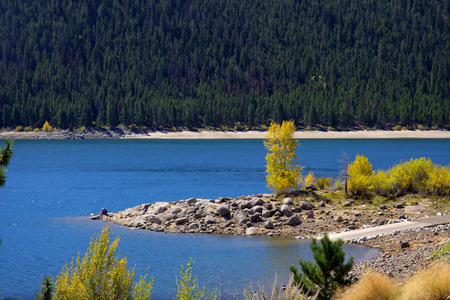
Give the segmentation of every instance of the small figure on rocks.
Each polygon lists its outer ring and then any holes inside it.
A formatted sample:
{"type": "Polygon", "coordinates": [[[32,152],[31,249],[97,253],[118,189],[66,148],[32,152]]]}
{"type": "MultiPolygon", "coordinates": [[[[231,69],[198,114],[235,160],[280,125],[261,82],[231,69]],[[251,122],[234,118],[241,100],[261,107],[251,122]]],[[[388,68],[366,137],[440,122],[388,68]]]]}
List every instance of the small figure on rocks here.
{"type": "Polygon", "coordinates": [[[107,209],[103,208],[102,207],[101,216],[108,216],[107,209]]]}

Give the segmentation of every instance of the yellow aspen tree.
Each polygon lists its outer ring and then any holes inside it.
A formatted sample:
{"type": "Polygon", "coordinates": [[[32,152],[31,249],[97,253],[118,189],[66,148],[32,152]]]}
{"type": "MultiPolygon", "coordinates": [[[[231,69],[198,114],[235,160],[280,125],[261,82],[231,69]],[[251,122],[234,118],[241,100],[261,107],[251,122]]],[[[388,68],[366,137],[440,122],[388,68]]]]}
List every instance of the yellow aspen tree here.
{"type": "Polygon", "coordinates": [[[153,279],[147,282],[146,277],[141,277],[138,283],[133,285],[133,281],[135,273],[134,268],[130,271],[127,267],[127,259],[115,255],[117,246],[120,240],[118,236],[112,243],[109,243],[111,235],[108,224],[102,231],[98,238],[91,241],[90,246],[81,261],[79,253],[76,260],[65,266],[61,273],[56,277],[55,288],[56,290],[53,296],[54,300],[63,299],[71,300],[80,299],[94,299],[98,300],[121,299],[150,299],[153,282],[153,279]]]}
{"type": "Polygon", "coordinates": [[[47,120],[43,126],[42,130],[45,131],[50,131],[52,130],[52,126],[50,125],[48,121],[47,120]]]}
{"type": "Polygon", "coordinates": [[[266,178],[268,187],[278,195],[289,192],[298,187],[301,170],[302,168],[294,164],[297,158],[295,152],[298,142],[293,137],[295,130],[294,122],[292,121],[283,121],[282,125],[272,122],[264,142],[265,147],[268,151],[266,158],[266,171],[267,175],[266,178]]]}

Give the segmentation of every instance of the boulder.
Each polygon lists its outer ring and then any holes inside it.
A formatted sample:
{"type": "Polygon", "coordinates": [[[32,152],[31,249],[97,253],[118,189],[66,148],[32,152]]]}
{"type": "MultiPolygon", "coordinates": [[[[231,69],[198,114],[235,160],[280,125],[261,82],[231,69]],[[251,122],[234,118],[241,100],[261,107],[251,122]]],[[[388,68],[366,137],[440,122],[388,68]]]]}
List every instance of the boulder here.
{"type": "Polygon", "coordinates": [[[190,225],[189,223],[188,230],[194,230],[199,228],[199,224],[195,223],[191,223],[190,225]]]}
{"type": "Polygon", "coordinates": [[[205,218],[205,223],[208,224],[212,224],[216,223],[216,221],[215,217],[211,216],[212,215],[207,215],[205,218]]]}
{"type": "Polygon", "coordinates": [[[257,228],[255,227],[250,227],[246,229],[246,235],[257,235],[258,233],[257,228]]]}
{"type": "Polygon", "coordinates": [[[180,225],[185,223],[187,222],[189,218],[187,217],[184,217],[180,218],[174,220],[176,221],[174,221],[176,225],[180,225]]]}
{"type": "Polygon", "coordinates": [[[273,204],[269,201],[266,201],[263,205],[263,207],[267,209],[267,210],[271,210],[273,208],[273,204]]]}
{"type": "Polygon", "coordinates": [[[318,205],[320,207],[325,207],[325,202],[322,200],[321,200],[318,205]]]}
{"type": "Polygon", "coordinates": [[[315,207],[313,205],[307,202],[303,201],[302,200],[299,204],[300,208],[303,210],[311,210],[315,207]]]}
{"type": "Polygon", "coordinates": [[[272,212],[269,210],[265,209],[261,212],[261,216],[267,218],[271,217],[272,216],[272,212]]]}
{"type": "Polygon", "coordinates": [[[291,199],[293,198],[284,198],[282,202],[283,205],[289,205],[293,206],[294,204],[293,200],[291,199]]]}
{"type": "Polygon", "coordinates": [[[257,212],[261,213],[264,209],[264,207],[259,205],[252,207],[250,210],[251,213],[255,213],[257,212]]]}
{"type": "Polygon", "coordinates": [[[274,227],[273,223],[271,221],[268,221],[264,222],[264,227],[267,229],[273,229],[274,227]]]}
{"type": "Polygon", "coordinates": [[[308,211],[306,214],[307,218],[314,218],[314,211],[310,210],[312,211],[308,211]]]}
{"type": "Polygon", "coordinates": [[[237,223],[241,225],[245,224],[246,222],[247,224],[248,219],[246,215],[243,212],[239,211],[234,214],[234,218],[236,222],[237,223]]]}
{"type": "Polygon", "coordinates": [[[401,249],[405,249],[410,247],[410,246],[409,242],[405,241],[407,242],[402,242],[404,241],[400,242],[401,249]]]}
{"type": "Polygon", "coordinates": [[[294,226],[300,225],[302,222],[298,216],[294,215],[290,217],[288,223],[289,225],[294,226]]]}
{"type": "Polygon", "coordinates": [[[171,205],[167,202],[157,202],[155,203],[154,204],[153,209],[156,214],[160,214],[166,211],[170,206],[171,205]]]}
{"type": "Polygon", "coordinates": [[[230,214],[230,211],[227,206],[223,205],[220,205],[217,210],[220,216],[225,216],[230,214]]]}
{"type": "Polygon", "coordinates": [[[170,214],[166,213],[161,213],[163,214],[159,214],[152,217],[151,220],[154,223],[158,224],[162,224],[166,222],[166,221],[170,221],[172,218],[172,216],[170,214]]]}
{"type": "Polygon", "coordinates": [[[292,216],[293,213],[289,205],[282,205],[281,210],[280,210],[282,215],[289,217],[292,216]]]}
{"type": "Polygon", "coordinates": [[[176,215],[182,211],[181,208],[177,207],[173,207],[170,211],[170,212],[172,215],[176,215]]]}
{"type": "Polygon", "coordinates": [[[199,219],[205,217],[205,214],[201,212],[196,212],[193,217],[195,218],[193,219],[199,219]]]}
{"type": "Polygon", "coordinates": [[[248,207],[250,208],[258,205],[263,205],[264,203],[264,202],[261,198],[255,197],[253,198],[249,201],[251,206],[252,207],[248,207]]]}
{"type": "Polygon", "coordinates": [[[186,201],[188,205],[194,205],[197,201],[197,199],[193,197],[188,199],[186,200],[188,201],[186,201]]]}
{"type": "Polygon", "coordinates": [[[394,208],[399,209],[403,209],[404,207],[404,203],[396,203],[394,206],[394,208]]]}
{"type": "Polygon", "coordinates": [[[258,222],[261,216],[261,213],[255,213],[251,215],[250,218],[250,222],[258,222]]]}

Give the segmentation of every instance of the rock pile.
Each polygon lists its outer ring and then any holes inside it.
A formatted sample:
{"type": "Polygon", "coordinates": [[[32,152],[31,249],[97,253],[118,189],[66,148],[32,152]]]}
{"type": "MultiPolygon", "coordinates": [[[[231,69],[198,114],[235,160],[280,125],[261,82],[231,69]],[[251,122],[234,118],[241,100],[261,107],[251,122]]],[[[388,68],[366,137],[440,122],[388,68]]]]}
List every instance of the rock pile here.
{"type": "MultiPolygon", "coordinates": [[[[109,220],[121,225],[162,232],[203,233],[260,235],[264,234],[289,235],[281,232],[286,229],[290,231],[303,223],[305,219],[314,220],[314,205],[305,201],[301,201],[295,205],[293,199],[285,198],[281,204],[270,195],[261,194],[256,196],[246,197],[245,196],[235,199],[223,197],[216,199],[201,199],[193,198],[171,202],[165,202],[147,203],[115,213],[110,213],[108,217],[102,217],[103,220],[109,220]]],[[[302,232],[300,228],[297,232],[291,232],[292,237],[302,232]]]]}

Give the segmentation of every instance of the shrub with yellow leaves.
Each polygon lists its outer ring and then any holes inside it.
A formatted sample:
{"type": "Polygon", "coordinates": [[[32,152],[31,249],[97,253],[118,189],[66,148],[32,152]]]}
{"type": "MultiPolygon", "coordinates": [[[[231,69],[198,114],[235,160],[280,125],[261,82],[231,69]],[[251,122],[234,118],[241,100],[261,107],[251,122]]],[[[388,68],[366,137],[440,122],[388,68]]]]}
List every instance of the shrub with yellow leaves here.
{"type": "Polygon", "coordinates": [[[373,173],[372,166],[367,158],[361,155],[357,155],[355,161],[348,166],[348,172],[349,176],[348,187],[351,192],[356,195],[363,194],[367,194],[369,190],[370,186],[370,177],[373,173]]]}
{"type": "Polygon", "coordinates": [[[135,273],[134,268],[130,271],[127,267],[127,257],[121,258],[115,255],[117,246],[120,240],[118,236],[112,243],[109,243],[111,235],[108,224],[102,231],[100,235],[97,239],[91,241],[90,246],[81,261],[79,254],[76,260],[71,262],[69,266],[65,266],[61,273],[57,275],[55,285],[56,291],[53,296],[55,300],[64,299],[149,299],[152,291],[153,279],[148,282],[146,280],[147,275],[141,277],[138,283],[133,285],[133,281],[135,273]]]}

